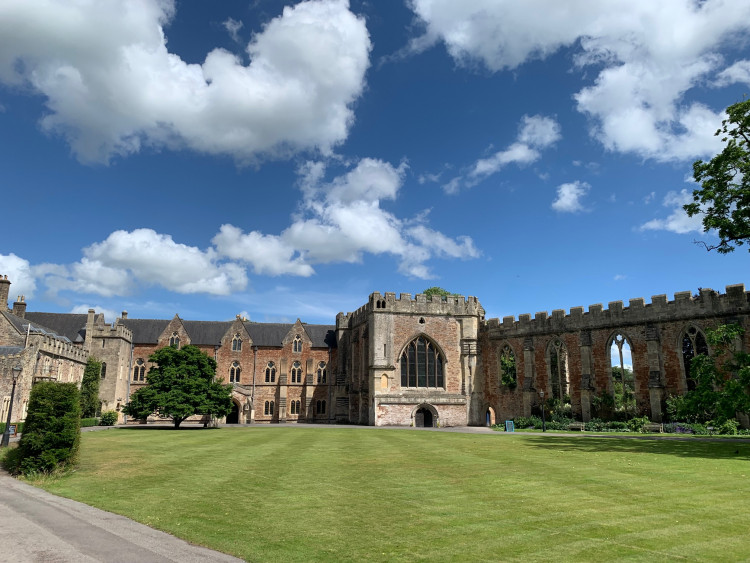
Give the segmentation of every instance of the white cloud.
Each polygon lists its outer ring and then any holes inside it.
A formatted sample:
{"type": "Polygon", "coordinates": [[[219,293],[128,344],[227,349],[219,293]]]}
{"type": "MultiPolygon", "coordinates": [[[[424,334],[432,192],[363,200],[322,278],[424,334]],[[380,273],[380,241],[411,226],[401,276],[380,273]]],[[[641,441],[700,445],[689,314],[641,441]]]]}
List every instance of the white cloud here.
{"type": "Polygon", "coordinates": [[[555,211],[569,213],[573,213],[585,211],[585,209],[581,202],[581,198],[585,196],[590,189],[590,185],[585,182],[575,181],[576,182],[561,184],[557,189],[557,196],[551,206],[555,211]]]}
{"type": "Polygon", "coordinates": [[[0,254],[0,275],[7,276],[11,284],[10,289],[9,302],[15,300],[17,295],[22,295],[28,298],[32,298],[36,289],[36,281],[30,262],[11,253],[7,255],[0,254]]]}
{"type": "Polygon", "coordinates": [[[575,96],[578,110],[592,118],[592,134],[608,149],[663,161],[689,159],[716,152],[719,142],[713,135],[723,116],[698,103],[684,103],[685,92],[709,80],[719,71],[717,85],[746,79],[746,66],[738,63],[726,70],[717,51],[727,39],[739,34],[747,37],[750,31],[750,2],[676,0],[667,2],[620,0],[595,3],[585,0],[571,0],[566,2],[494,0],[411,0],[410,5],[425,28],[425,38],[441,38],[454,60],[463,65],[482,64],[492,71],[513,69],[531,60],[544,58],[564,47],[575,49],[575,65],[582,71],[596,73],[593,84],[582,88],[575,96]]]}
{"type": "Polygon", "coordinates": [[[627,277],[626,275],[622,274],[616,274],[613,278],[614,281],[621,281],[626,279],[627,277]]]}
{"type": "Polygon", "coordinates": [[[737,83],[743,83],[750,86],[750,60],[740,60],[725,69],[718,74],[714,83],[714,87],[722,87],[737,83]]]}
{"type": "Polygon", "coordinates": [[[269,21],[246,46],[250,62],[247,66],[230,53],[217,48],[208,53],[203,64],[189,64],[168,50],[164,29],[176,12],[172,0],[82,0],[75,2],[47,0],[31,3],[21,0],[6,0],[0,4],[0,82],[27,87],[45,97],[48,112],[40,121],[43,130],[64,136],[81,162],[107,162],[115,155],[123,156],[140,151],[143,146],[186,148],[209,154],[230,155],[242,163],[265,157],[278,157],[300,150],[318,150],[325,154],[346,138],[354,116],[350,105],[362,94],[371,45],[364,20],[349,12],[347,0],[313,0],[283,9],[283,14],[269,21]]]}
{"type": "Polygon", "coordinates": [[[432,275],[426,262],[433,258],[477,258],[480,254],[470,237],[460,236],[454,239],[425,225],[426,213],[409,220],[401,219],[381,207],[381,201],[397,199],[407,168],[406,162],[396,166],[380,160],[363,158],[343,174],[326,181],[326,165],[321,162],[306,162],[299,170],[303,199],[300,211],[289,226],[278,235],[266,235],[256,232],[245,234],[237,227],[225,224],[213,241],[220,256],[251,263],[257,273],[275,274],[312,275],[314,264],[362,261],[365,254],[390,254],[400,259],[399,272],[413,277],[428,278],[432,275]]]}
{"type": "Polygon", "coordinates": [[[541,157],[541,149],[548,148],[561,139],[560,125],[552,118],[540,115],[530,116],[526,115],[521,118],[517,140],[503,150],[497,152],[491,156],[477,160],[465,173],[450,180],[442,186],[446,193],[454,194],[465,188],[473,187],[488,177],[499,172],[503,168],[509,164],[515,163],[520,166],[531,164],[541,157]]]}
{"type": "Polygon", "coordinates": [[[684,189],[679,192],[673,191],[668,192],[663,201],[664,206],[671,209],[671,213],[666,218],[660,219],[653,219],[641,225],[640,230],[665,230],[679,234],[683,234],[691,232],[703,232],[702,215],[697,215],[689,217],[682,206],[693,201],[692,193],[684,189]]]}
{"type": "Polygon", "coordinates": [[[218,253],[213,249],[203,250],[174,242],[171,236],[157,233],[150,229],[138,229],[131,232],[121,230],[113,232],[104,241],[93,244],[83,250],[84,256],[80,261],[69,266],[46,264],[35,267],[35,273],[44,278],[49,289],[55,293],[61,290],[68,290],[105,296],[124,295],[132,292],[138,284],[156,284],[178,293],[202,293],[225,295],[245,288],[247,284],[246,273],[242,267],[233,263],[220,263],[218,253]]]}
{"type": "Polygon", "coordinates": [[[223,25],[233,40],[238,43],[240,42],[239,32],[242,28],[244,24],[240,21],[234,19],[230,17],[225,22],[224,20],[223,25]]]}
{"type": "Polygon", "coordinates": [[[285,243],[280,237],[271,235],[264,235],[256,231],[245,234],[238,228],[229,224],[221,225],[220,231],[212,240],[218,253],[223,256],[250,264],[256,274],[275,275],[287,274],[307,277],[314,273],[313,267],[304,263],[294,248],[285,243]]]}
{"type": "Polygon", "coordinates": [[[97,314],[104,314],[105,322],[108,323],[112,323],[120,316],[121,312],[115,312],[115,310],[102,307],[98,305],[91,305],[81,304],[74,307],[68,312],[74,314],[81,314],[88,313],[88,309],[94,309],[97,314]]]}

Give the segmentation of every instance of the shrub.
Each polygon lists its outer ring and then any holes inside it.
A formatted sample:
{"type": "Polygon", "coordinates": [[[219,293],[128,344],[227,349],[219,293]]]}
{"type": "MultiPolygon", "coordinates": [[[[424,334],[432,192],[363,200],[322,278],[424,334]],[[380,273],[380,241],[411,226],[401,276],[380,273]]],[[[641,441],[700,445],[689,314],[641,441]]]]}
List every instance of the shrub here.
{"type": "Polygon", "coordinates": [[[105,426],[112,426],[116,424],[118,420],[118,413],[115,411],[106,411],[102,413],[100,420],[100,425],[105,426]]]}
{"type": "Polygon", "coordinates": [[[48,473],[58,468],[74,464],[77,459],[80,437],[80,402],[79,391],[74,383],[41,382],[32,387],[28,405],[28,411],[23,434],[19,443],[18,452],[12,459],[8,468],[13,473],[29,474],[36,472],[48,473]]]}
{"type": "Polygon", "coordinates": [[[714,430],[717,433],[723,435],[738,435],[738,422],[733,419],[729,419],[720,424],[716,424],[714,430]]]}
{"type": "Polygon", "coordinates": [[[82,415],[84,417],[95,417],[100,407],[99,398],[100,375],[102,368],[102,364],[94,358],[90,357],[84,370],[80,392],[80,400],[82,415]]]}
{"type": "Polygon", "coordinates": [[[99,419],[95,418],[82,418],[81,421],[80,425],[83,429],[83,427],[88,427],[97,426],[99,422],[99,419]]]}
{"type": "Polygon", "coordinates": [[[542,420],[540,417],[531,415],[533,416],[527,417],[516,417],[514,420],[514,426],[518,429],[531,429],[529,428],[542,429],[542,420]]]}
{"type": "Polygon", "coordinates": [[[646,417],[636,417],[638,418],[633,418],[627,421],[626,424],[629,431],[636,432],[642,432],[645,425],[650,423],[650,420],[646,417]]]}

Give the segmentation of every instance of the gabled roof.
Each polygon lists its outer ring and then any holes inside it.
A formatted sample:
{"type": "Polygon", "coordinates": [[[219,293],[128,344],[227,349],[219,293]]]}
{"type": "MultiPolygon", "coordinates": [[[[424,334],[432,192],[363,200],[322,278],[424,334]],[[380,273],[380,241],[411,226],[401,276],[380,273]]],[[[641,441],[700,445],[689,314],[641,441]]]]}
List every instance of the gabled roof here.
{"type": "Polygon", "coordinates": [[[14,327],[20,334],[25,334],[29,329],[32,334],[37,334],[42,333],[53,337],[59,339],[71,341],[72,340],[56,328],[43,325],[40,323],[28,318],[21,318],[7,311],[0,311],[0,312],[14,327]]]}
{"type": "Polygon", "coordinates": [[[221,340],[230,329],[234,321],[188,321],[182,320],[183,325],[189,336],[192,344],[201,344],[220,345],[221,340]]]}
{"type": "MultiPolygon", "coordinates": [[[[281,346],[283,340],[295,325],[292,323],[260,323],[248,321],[244,323],[246,328],[255,346],[281,346]]],[[[303,328],[311,339],[313,347],[336,347],[335,332],[335,325],[314,325],[304,324],[303,328]]]]}
{"type": "Polygon", "coordinates": [[[0,346],[0,356],[4,356],[13,355],[17,354],[24,350],[24,347],[20,346],[0,346]]]}
{"type": "Polygon", "coordinates": [[[58,334],[66,337],[73,342],[79,343],[85,341],[85,336],[87,320],[87,314],[57,313],[31,312],[26,312],[25,317],[26,323],[30,322],[33,326],[47,327],[58,334]]]}
{"type": "Polygon", "coordinates": [[[159,337],[170,322],[169,320],[157,319],[121,319],[119,322],[133,332],[133,344],[147,344],[156,343],[159,337]]]}

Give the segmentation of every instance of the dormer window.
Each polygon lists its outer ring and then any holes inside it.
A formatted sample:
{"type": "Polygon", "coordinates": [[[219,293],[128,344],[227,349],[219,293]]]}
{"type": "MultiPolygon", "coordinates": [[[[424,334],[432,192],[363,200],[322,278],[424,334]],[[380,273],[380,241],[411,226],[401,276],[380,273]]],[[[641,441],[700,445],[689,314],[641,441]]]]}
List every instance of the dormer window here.
{"type": "Polygon", "coordinates": [[[302,341],[301,337],[298,335],[294,338],[293,345],[293,352],[297,353],[302,352],[302,341]]]}
{"type": "Polygon", "coordinates": [[[177,333],[178,332],[173,332],[169,340],[169,346],[179,349],[180,347],[180,339],[177,333]]]}
{"type": "Polygon", "coordinates": [[[242,340],[240,334],[238,333],[233,337],[232,342],[232,348],[231,346],[232,351],[241,351],[242,347],[242,340]]]}

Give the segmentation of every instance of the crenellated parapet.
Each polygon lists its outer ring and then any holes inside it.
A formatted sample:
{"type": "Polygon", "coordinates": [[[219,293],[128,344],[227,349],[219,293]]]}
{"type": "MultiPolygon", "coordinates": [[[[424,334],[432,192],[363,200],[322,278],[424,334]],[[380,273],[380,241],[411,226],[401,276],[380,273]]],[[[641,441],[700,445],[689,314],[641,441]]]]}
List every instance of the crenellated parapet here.
{"type": "Polygon", "coordinates": [[[36,346],[39,353],[49,356],[68,359],[80,363],[86,363],[88,356],[88,351],[80,347],[75,345],[68,340],[51,334],[39,334],[31,333],[29,336],[29,344],[36,346]]]}
{"type": "Polygon", "coordinates": [[[344,328],[358,325],[364,322],[369,314],[374,313],[406,314],[413,315],[436,315],[460,317],[471,316],[478,316],[483,317],[484,311],[478,299],[473,296],[465,297],[461,295],[442,296],[418,294],[414,297],[408,293],[400,293],[398,299],[395,293],[391,292],[384,293],[375,292],[370,295],[367,303],[352,313],[338,313],[337,318],[337,328],[344,328]]]}
{"type": "Polygon", "coordinates": [[[624,306],[622,301],[609,302],[607,309],[601,304],[591,304],[586,312],[583,307],[572,307],[568,313],[561,309],[553,310],[550,316],[546,311],[538,312],[533,316],[529,314],[520,314],[517,321],[514,316],[503,317],[502,322],[495,318],[487,320],[484,327],[493,337],[501,337],[510,334],[518,335],[576,331],[601,328],[615,325],[619,326],[714,317],[725,317],[729,319],[744,314],[750,314],[750,292],[746,291],[744,284],[727,285],[723,294],[707,288],[702,288],[697,296],[688,291],[676,292],[671,302],[665,294],[652,296],[650,304],[642,298],[630,299],[628,306],[624,306]]]}

